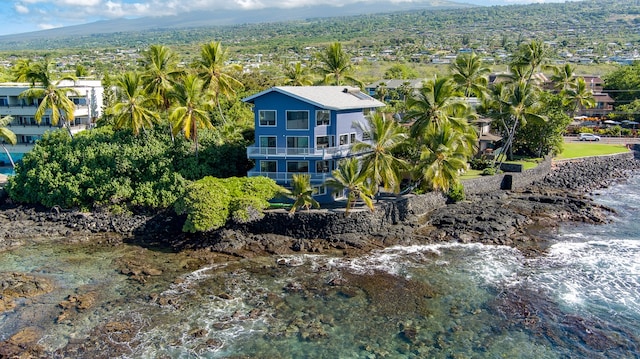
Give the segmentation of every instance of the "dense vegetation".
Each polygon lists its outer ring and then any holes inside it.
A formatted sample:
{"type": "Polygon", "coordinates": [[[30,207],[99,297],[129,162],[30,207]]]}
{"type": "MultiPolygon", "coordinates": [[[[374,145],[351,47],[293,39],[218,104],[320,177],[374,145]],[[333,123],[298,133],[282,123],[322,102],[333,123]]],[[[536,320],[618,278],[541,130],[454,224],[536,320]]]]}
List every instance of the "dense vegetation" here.
{"type": "Polygon", "coordinates": [[[81,132],[72,140],[65,131],[61,130],[46,133],[33,149],[16,168],[16,175],[11,178],[7,189],[13,199],[21,202],[68,208],[78,207],[87,210],[104,207],[113,211],[127,211],[133,208],[169,208],[183,194],[189,180],[197,179],[204,175],[224,177],[245,175],[249,165],[246,159],[246,142],[218,145],[207,143],[203,152],[207,160],[195,164],[190,143],[185,139],[177,137],[173,143],[168,133],[155,129],[142,136],[134,136],[131,131],[114,131],[110,125],[88,131],[81,132]]]}

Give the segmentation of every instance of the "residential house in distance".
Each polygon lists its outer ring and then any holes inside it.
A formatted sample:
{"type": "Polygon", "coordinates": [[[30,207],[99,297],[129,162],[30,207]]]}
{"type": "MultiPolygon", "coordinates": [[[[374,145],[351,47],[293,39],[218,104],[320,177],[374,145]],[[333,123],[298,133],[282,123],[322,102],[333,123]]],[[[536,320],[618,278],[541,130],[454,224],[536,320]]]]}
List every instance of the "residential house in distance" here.
{"type": "Polygon", "coordinates": [[[490,157],[493,156],[494,147],[494,143],[501,140],[503,137],[496,135],[491,132],[491,124],[492,120],[489,118],[482,118],[482,117],[475,120],[474,123],[476,127],[478,135],[478,148],[477,157],[484,156],[490,157]]]}
{"type": "MultiPolygon", "coordinates": [[[[20,160],[24,154],[32,149],[35,142],[47,131],[58,128],[50,123],[51,110],[47,110],[40,123],[36,121],[35,114],[41,99],[31,99],[20,97],[20,94],[32,86],[28,83],[0,83],[0,118],[9,115],[14,118],[8,128],[17,135],[17,145],[6,145],[14,160],[20,160]]],[[[100,80],[62,80],[58,87],[72,88],[77,93],[68,93],[69,98],[75,103],[75,119],[71,126],[72,133],[76,133],[89,127],[93,120],[101,116],[103,101],[103,88],[100,80]]],[[[7,165],[9,161],[4,152],[0,150],[0,161],[7,165]]],[[[62,122],[58,122],[58,127],[63,126],[62,122]]]]}
{"type": "Polygon", "coordinates": [[[596,104],[596,106],[592,108],[580,108],[576,116],[597,117],[601,118],[606,116],[613,111],[613,105],[615,101],[608,94],[603,92],[604,81],[598,76],[581,76],[592,91],[596,104]]]}
{"type": "Polygon", "coordinates": [[[287,186],[295,173],[306,173],[310,175],[312,185],[317,189],[316,200],[322,203],[327,203],[343,196],[343,193],[333,194],[322,185],[337,166],[338,161],[345,158],[360,155],[350,150],[352,142],[367,140],[367,135],[358,124],[366,126],[365,117],[377,108],[384,107],[385,104],[362,92],[357,88],[345,86],[284,86],[271,88],[242,100],[253,105],[255,128],[255,144],[247,148],[247,157],[255,162],[255,167],[248,172],[248,176],[266,176],[272,178],[280,185],[287,186]]]}

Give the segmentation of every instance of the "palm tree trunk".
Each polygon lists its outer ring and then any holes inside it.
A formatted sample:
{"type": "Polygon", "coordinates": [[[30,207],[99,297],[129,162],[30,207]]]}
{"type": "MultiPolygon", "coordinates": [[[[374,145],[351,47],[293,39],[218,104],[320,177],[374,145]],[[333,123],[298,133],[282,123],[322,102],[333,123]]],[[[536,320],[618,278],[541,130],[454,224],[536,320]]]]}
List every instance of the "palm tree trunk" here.
{"type": "Polygon", "coordinates": [[[64,122],[65,126],[66,127],[72,141],[73,141],[74,137],[71,129],[71,125],[69,121],[64,117],[63,117],[61,113],[61,118],[64,122]]]}
{"type": "Polygon", "coordinates": [[[3,142],[2,146],[6,154],[7,155],[12,166],[12,168],[15,168],[15,164],[13,160],[11,155],[6,147],[3,142]]]}

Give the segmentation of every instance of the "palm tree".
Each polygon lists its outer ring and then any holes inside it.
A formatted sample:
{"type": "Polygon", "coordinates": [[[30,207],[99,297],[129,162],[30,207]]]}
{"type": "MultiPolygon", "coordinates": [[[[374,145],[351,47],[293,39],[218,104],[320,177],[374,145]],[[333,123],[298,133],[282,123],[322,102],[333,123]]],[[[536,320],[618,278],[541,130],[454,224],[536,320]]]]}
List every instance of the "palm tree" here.
{"type": "Polygon", "coordinates": [[[317,69],[324,78],[323,83],[337,85],[343,85],[345,80],[351,83],[355,83],[362,87],[362,82],[351,76],[351,73],[354,69],[349,56],[343,49],[341,43],[337,42],[334,42],[327,47],[325,51],[317,54],[317,58],[319,62],[317,69]]]}
{"type": "Polygon", "coordinates": [[[290,214],[294,214],[298,209],[303,208],[309,210],[311,207],[318,208],[321,206],[319,204],[313,197],[315,190],[310,183],[310,174],[294,174],[292,178],[292,186],[291,195],[295,200],[290,210],[290,214]]]}
{"type": "Polygon", "coordinates": [[[453,83],[450,78],[444,77],[428,81],[422,87],[419,92],[409,97],[407,103],[408,110],[406,116],[410,120],[415,121],[411,127],[411,136],[414,138],[420,138],[425,129],[432,123],[439,125],[450,121],[450,115],[463,110],[467,105],[459,100],[453,83]]]}
{"type": "Polygon", "coordinates": [[[176,53],[169,48],[163,45],[152,45],[143,55],[142,63],[145,69],[141,76],[142,82],[146,92],[151,95],[157,96],[161,99],[160,108],[165,111],[171,106],[167,93],[171,90],[176,79],[184,73],[182,70],[178,69],[178,65],[179,59],[176,53]]]}
{"type": "Polygon", "coordinates": [[[457,57],[454,63],[452,63],[450,69],[452,73],[452,78],[458,90],[462,91],[465,97],[469,97],[474,96],[480,98],[484,97],[486,93],[486,89],[488,82],[487,74],[491,71],[489,68],[484,66],[480,57],[474,52],[470,53],[462,54],[457,57]]]}
{"type": "MultiPolygon", "coordinates": [[[[497,105],[500,109],[499,118],[502,122],[507,138],[504,144],[502,154],[507,154],[512,158],[512,145],[518,126],[525,126],[528,120],[532,119],[544,121],[545,117],[536,114],[535,107],[537,103],[539,88],[529,81],[519,80],[518,82],[505,86],[500,93],[501,98],[496,99],[497,105]]],[[[503,155],[500,164],[504,161],[505,156],[503,155]]]]}
{"type": "Polygon", "coordinates": [[[548,45],[540,41],[533,40],[520,46],[519,50],[511,64],[511,68],[517,67],[523,70],[522,73],[528,82],[540,67],[544,65],[548,59],[550,50],[548,45]]]}
{"type": "Polygon", "coordinates": [[[227,50],[223,48],[220,42],[213,41],[209,43],[201,46],[201,58],[196,61],[195,65],[203,82],[203,88],[211,93],[215,104],[219,111],[222,121],[226,122],[225,118],[220,105],[220,95],[229,98],[236,94],[237,90],[244,88],[243,84],[229,73],[240,70],[242,66],[235,64],[230,65],[226,64],[228,57],[227,50]]]}
{"type": "Polygon", "coordinates": [[[568,89],[575,86],[576,82],[576,79],[572,65],[568,63],[561,67],[552,66],[551,68],[554,73],[551,77],[551,79],[554,84],[554,88],[560,91],[568,89]]]}
{"type": "Polygon", "coordinates": [[[358,125],[362,131],[369,134],[370,141],[365,142],[358,141],[352,145],[351,150],[354,152],[362,152],[366,154],[362,157],[363,165],[370,175],[376,190],[378,185],[382,184],[385,190],[392,189],[394,193],[400,192],[401,171],[407,167],[407,163],[403,160],[395,157],[392,151],[404,142],[407,138],[404,128],[400,126],[392,119],[387,119],[384,114],[377,113],[368,117],[366,125],[358,123],[358,125]]]}
{"type": "Polygon", "coordinates": [[[0,119],[0,139],[3,140],[2,145],[3,149],[7,156],[13,168],[15,168],[15,164],[13,160],[11,155],[6,147],[4,142],[8,142],[9,144],[14,145],[18,142],[15,134],[5,126],[10,124],[13,119],[11,116],[6,116],[1,118],[0,119]]]}
{"type": "Polygon", "coordinates": [[[62,120],[72,140],[73,136],[71,129],[71,124],[74,120],[75,105],[68,95],[78,93],[73,88],[65,87],[59,87],[60,83],[65,80],[75,81],[75,78],[71,76],[66,76],[57,81],[54,81],[50,69],[53,63],[46,59],[43,62],[32,64],[25,75],[24,75],[34,86],[22,92],[19,97],[34,99],[39,99],[40,102],[34,116],[37,122],[40,123],[47,110],[51,110],[51,124],[55,126],[62,120]]]}
{"type": "Polygon", "coordinates": [[[13,76],[15,81],[20,82],[31,82],[33,87],[35,84],[35,78],[29,75],[32,71],[33,64],[31,59],[19,59],[13,67],[12,66],[11,72],[13,76]]]}
{"type": "MultiPolygon", "coordinates": [[[[142,63],[145,69],[141,76],[142,81],[145,91],[150,95],[159,98],[159,108],[166,115],[171,104],[169,100],[168,94],[177,78],[185,72],[178,68],[179,59],[176,53],[169,48],[163,45],[152,45],[143,55],[142,63]]],[[[169,123],[170,132],[173,140],[173,132],[169,123]]]]}
{"type": "Polygon", "coordinates": [[[458,183],[461,172],[468,168],[468,159],[474,154],[464,144],[465,140],[464,135],[452,127],[450,123],[439,126],[430,126],[426,132],[423,141],[418,168],[419,173],[432,190],[440,190],[446,193],[453,186],[458,183]]]}
{"type": "Polygon", "coordinates": [[[592,90],[586,83],[583,77],[578,77],[572,87],[564,89],[561,93],[563,96],[563,104],[569,108],[572,119],[580,108],[592,108],[596,106],[596,102],[592,90]]]}
{"type": "Polygon", "coordinates": [[[195,74],[187,74],[182,81],[175,84],[174,88],[169,94],[170,98],[175,101],[175,105],[171,110],[169,117],[169,121],[173,124],[173,134],[175,135],[182,131],[187,139],[194,141],[195,145],[195,152],[196,160],[198,157],[198,128],[213,128],[209,114],[205,109],[204,97],[202,93],[202,80],[195,74]]]}
{"type": "Polygon", "coordinates": [[[285,77],[283,81],[283,85],[298,86],[309,86],[313,84],[313,79],[309,72],[307,67],[303,67],[301,63],[299,62],[294,64],[286,66],[284,72],[285,77]]]}
{"type": "Polygon", "coordinates": [[[369,175],[366,168],[359,159],[352,157],[341,161],[336,169],[332,171],[332,177],[325,181],[325,185],[337,191],[347,191],[347,200],[345,214],[347,216],[357,200],[359,199],[363,201],[371,211],[374,211],[373,197],[374,193],[372,184],[369,180],[369,175]]]}
{"type": "Polygon", "coordinates": [[[141,76],[135,72],[126,72],[116,80],[116,89],[118,97],[122,100],[113,105],[109,112],[115,119],[115,128],[128,128],[136,135],[140,134],[140,130],[145,130],[152,127],[159,119],[158,114],[151,109],[158,103],[155,98],[146,96],[143,89],[141,76]]]}

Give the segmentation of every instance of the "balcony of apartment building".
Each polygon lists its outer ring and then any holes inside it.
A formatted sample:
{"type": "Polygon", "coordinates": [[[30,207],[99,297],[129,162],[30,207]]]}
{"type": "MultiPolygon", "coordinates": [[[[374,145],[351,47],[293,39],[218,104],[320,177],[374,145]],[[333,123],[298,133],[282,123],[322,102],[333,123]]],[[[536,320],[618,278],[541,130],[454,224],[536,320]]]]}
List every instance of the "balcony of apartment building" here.
{"type": "Polygon", "coordinates": [[[310,182],[313,184],[320,184],[324,183],[327,179],[331,177],[331,173],[329,171],[320,173],[306,172],[273,172],[261,171],[255,170],[257,171],[249,171],[247,174],[248,177],[253,177],[262,176],[270,178],[277,182],[277,183],[286,185],[292,181],[293,175],[298,174],[308,174],[310,177],[310,182]]]}
{"type": "Polygon", "coordinates": [[[294,147],[285,147],[251,146],[247,147],[247,155],[249,159],[268,158],[298,158],[321,159],[327,160],[330,159],[348,157],[351,153],[350,145],[344,145],[342,146],[329,147],[325,146],[319,146],[311,148],[307,147],[302,148],[294,147]]]}

